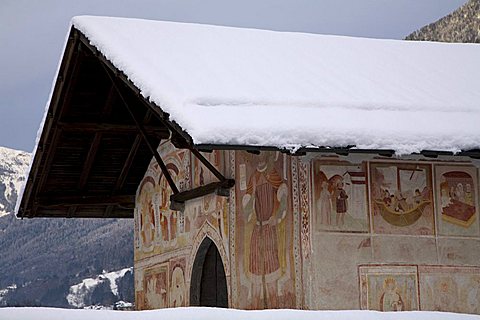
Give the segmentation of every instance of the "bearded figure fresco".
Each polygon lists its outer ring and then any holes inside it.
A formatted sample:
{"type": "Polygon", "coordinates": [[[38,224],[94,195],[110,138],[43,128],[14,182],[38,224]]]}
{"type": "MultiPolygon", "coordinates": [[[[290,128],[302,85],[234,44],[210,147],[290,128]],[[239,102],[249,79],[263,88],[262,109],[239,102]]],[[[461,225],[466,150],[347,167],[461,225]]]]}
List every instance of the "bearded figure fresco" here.
{"type": "Polygon", "coordinates": [[[289,210],[288,195],[289,186],[286,177],[287,165],[284,158],[277,153],[267,153],[257,156],[243,158],[248,166],[244,171],[248,177],[244,177],[247,182],[242,190],[241,203],[241,224],[246,224],[245,241],[244,249],[241,254],[244,260],[244,270],[246,277],[249,281],[249,292],[250,300],[245,307],[260,308],[274,308],[284,305],[285,299],[292,299],[293,294],[291,290],[280,290],[278,287],[280,278],[288,277],[287,282],[291,284],[293,275],[291,268],[291,253],[289,248],[291,243],[291,215],[286,215],[289,210]],[[285,294],[279,297],[279,292],[285,294]]]}

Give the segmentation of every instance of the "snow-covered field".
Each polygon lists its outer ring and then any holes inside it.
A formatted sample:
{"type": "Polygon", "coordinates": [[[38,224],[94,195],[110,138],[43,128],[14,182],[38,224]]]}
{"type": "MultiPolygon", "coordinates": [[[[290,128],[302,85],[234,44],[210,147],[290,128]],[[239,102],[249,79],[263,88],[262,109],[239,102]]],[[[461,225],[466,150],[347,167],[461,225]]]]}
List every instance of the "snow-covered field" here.
{"type": "Polygon", "coordinates": [[[374,320],[465,320],[480,320],[480,315],[470,315],[449,313],[433,312],[401,312],[397,313],[389,312],[361,311],[312,311],[290,310],[245,311],[230,309],[223,309],[194,307],[192,308],[180,308],[149,311],[120,311],[98,310],[78,310],[47,308],[6,308],[0,309],[0,319],[17,320],[61,320],[65,319],[74,320],[86,319],[91,320],[156,320],[160,319],[177,320],[188,320],[192,319],[199,320],[229,319],[230,320],[268,320],[272,319],[279,320],[289,320],[293,319],[300,320],[361,320],[365,319],[374,320]]]}

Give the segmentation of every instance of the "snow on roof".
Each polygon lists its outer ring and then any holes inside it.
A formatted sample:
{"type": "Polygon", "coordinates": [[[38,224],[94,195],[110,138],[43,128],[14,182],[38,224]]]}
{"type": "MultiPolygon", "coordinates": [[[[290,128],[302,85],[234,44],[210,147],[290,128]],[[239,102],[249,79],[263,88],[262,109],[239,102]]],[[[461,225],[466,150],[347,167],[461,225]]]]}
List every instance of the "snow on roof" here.
{"type": "Polygon", "coordinates": [[[160,107],[191,136],[195,144],[212,144],[269,146],[293,148],[309,146],[340,147],[353,145],[361,149],[393,149],[399,154],[407,154],[423,150],[456,151],[480,148],[480,45],[398,41],[284,32],[119,18],[82,16],[72,19],[73,24],[101,52],[141,90],[142,95],[160,107]]]}

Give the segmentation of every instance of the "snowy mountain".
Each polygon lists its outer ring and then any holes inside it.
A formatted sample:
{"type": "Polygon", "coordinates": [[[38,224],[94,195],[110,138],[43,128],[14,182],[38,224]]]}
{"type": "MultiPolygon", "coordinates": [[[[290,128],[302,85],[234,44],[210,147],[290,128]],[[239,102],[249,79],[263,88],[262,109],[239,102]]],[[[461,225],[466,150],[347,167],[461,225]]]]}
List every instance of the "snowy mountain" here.
{"type": "Polygon", "coordinates": [[[0,217],[11,213],[14,209],[17,196],[17,192],[24,180],[25,171],[27,170],[30,162],[31,156],[29,153],[21,151],[0,147],[0,217]]]}
{"type": "Polygon", "coordinates": [[[414,32],[406,37],[407,40],[436,41],[447,42],[480,43],[480,0],[470,0],[458,9],[446,16],[414,32]]]}
{"type": "Polygon", "coordinates": [[[121,286],[121,281],[127,273],[133,274],[133,268],[124,268],[124,269],[112,272],[106,272],[106,271],[94,278],[89,278],[83,279],[80,283],[70,286],[69,293],[66,298],[70,306],[77,308],[84,308],[95,305],[96,292],[99,290],[106,292],[111,293],[112,302],[122,301],[122,296],[119,290],[119,283],[121,286]]]}
{"type": "MultiPolygon", "coordinates": [[[[133,272],[129,268],[133,265],[133,224],[131,220],[109,219],[17,219],[13,213],[19,188],[23,181],[31,157],[29,153],[0,147],[0,306],[40,306],[71,307],[87,307],[91,306],[110,307],[118,301],[134,302],[133,272]],[[91,290],[84,290],[81,298],[70,290],[90,278],[98,279],[91,290]],[[72,305],[68,297],[81,302],[72,305]]],[[[82,291],[80,286],[76,293],[82,291]]]]}

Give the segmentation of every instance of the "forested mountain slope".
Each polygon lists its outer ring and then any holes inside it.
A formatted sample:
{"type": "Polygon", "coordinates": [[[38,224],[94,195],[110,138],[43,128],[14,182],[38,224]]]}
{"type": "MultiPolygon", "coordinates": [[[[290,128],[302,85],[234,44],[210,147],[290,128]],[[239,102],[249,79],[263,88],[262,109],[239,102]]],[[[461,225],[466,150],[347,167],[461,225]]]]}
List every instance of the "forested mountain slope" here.
{"type": "Polygon", "coordinates": [[[437,41],[446,42],[480,43],[480,0],[471,0],[450,14],[414,32],[406,37],[407,40],[437,41]]]}
{"type": "MultiPolygon", "coordinates": [[[[84,278],[96,277],[106,271],[115,271],[133,266],[133,222],[129,220],[105,219],[29,219],[19,220],[13,214],[19,185],[30,160],[30,154],[0,147],[0,216],[0,297],[0,305],[69,306],[66,298],[70,291],[71,286],[82,282],[84,278]]],[[[117,296],[112,294],[107,280],[89,294],[94,296],[85,298],[92,304],[109,305],[118,300],[133,301],[133,272],[127,272],[124,277],[117,279],[119,291],[117,296]]]]}

